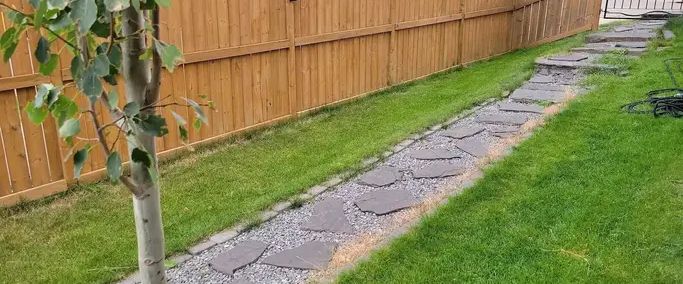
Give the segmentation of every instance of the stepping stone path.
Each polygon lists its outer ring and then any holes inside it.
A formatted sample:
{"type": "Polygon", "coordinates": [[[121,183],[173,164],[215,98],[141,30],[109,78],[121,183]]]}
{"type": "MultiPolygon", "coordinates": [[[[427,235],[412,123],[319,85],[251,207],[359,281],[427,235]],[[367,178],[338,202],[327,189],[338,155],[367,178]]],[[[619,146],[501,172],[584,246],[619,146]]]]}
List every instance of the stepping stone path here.
{"type": "Polygon", "coordinates": [[[413,178],[442,178],[461,175],[465,173],[468,169],[460,165],[456,164],[444,163],[438,163],[413,171],[413,178]]]}
{"type": "Polygon", "coordinates": [[[458,127],[460,128],[456,128],[450,129],[444,132],[443,135],[449,137],[456,139],[462,139],[466,138],[471,137],[485,131],[485,128],[481,127],[458,127]]]}
{"type": "Polygon", "coordinates": [[[393,184],[394,183],[399,180],[402,176],[401,172],[397,169],[392,167],[381,167],[367,173],[361,177],[358,183],[364,185],[375,187],[381,187],[393,184]]]}
{"type": "Polygon", "coordinates": [[[314,241],[295,248],[286,250],[265,258],[262,263],[285,268],[293,268],[311,270],[321,270],[325,268],[330,261],[337,244],[332,243],[322,242],[314,241]]]}
{"type": "MultiPolygon", "coordinates": [[[[449,123],[445,131],[441,125],[407,143],[402,143],[401,151],[395,150],[384,156],[385,160],[366,164],[379,164],[352,181],[332,180],[311,190],[300,198],[311,199],[310,203],[296,208],[283,209],[278,207],[276,216],[255,228],[245,231],[236,228],[225,232],[219,237],[213,236],[202,249],[193,249],[194,256],[168,271],[169,283],[308,283],[311,270],[321,270],[327,267],[336,248],[389,228],[395,222],[392,213],[418,205],[434,194],[442,192],[446,186],[450,187],[457,176],[471,170],[477,172],[480,159],[486,157],[492,148],[516,141],[500,139],[521,136],[521,125],[531,119],[543,118],[543,107],[533,102],[560,103],[572,98],[569,94],[581,95],[582,91],[577,84],[583,77],[582,69],[591,67],[610,68],[596,62],[601,55],[616,50],[626,50],[629,54],[638,55],[647,51],[647,41],[657,35],[665,22],[645,22],[614,28],[610,31],[593,34],[588,37],[589,43],[569,54],[552,56],[537,60],[537,70],[532,79],[513,92],[509,98],[477,108],[471,115],[449,123]],[[412,175],[404,176],[400,169],[412,169],[412,175]]],[[[664,36],[673,37],[672,33],[664,31],[664,36]]]]}
{"type": "Polygon", "coordinates": [[[413,206],[417,201],[410,192],[402,190],[379,190],[362,195],[355,203],[362,211],[374,213],[378,215],[383,215],[391,213],[413,206]]]}
{"type": "Polygon", "coordinates": [[[249,240],[237,245],[237,246],[226,253],[218,256],[210,262],[210,267],[227,275],[231,275],[238,269],[255,262],[266,250],[269,246],[265,243],[254,240],[249,240]]]}
{"type": "Polygon", "coordinates": [[[352,226],[347,219],[344,213],[344,205],[343,200],[336,198],[329,198],[314,205],[313,213],[310,220],[301,227],[304,229],[314,231],[323,231],[349,234],[353,232],[352,226]]]}
{"type": "Polygon", "coordinates": [[[411,157],[418,160],[445,160],[450,159],[461,158],[461,156],[458,152],[452,151],[445,149],[422,149],[411,152],[411,157]]]}

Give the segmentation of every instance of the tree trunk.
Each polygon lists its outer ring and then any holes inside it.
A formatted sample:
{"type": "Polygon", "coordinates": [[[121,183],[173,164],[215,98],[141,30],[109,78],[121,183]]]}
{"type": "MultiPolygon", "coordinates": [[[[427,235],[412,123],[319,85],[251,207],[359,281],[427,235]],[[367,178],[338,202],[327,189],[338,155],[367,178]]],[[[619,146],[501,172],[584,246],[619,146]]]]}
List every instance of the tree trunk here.
{"type": "MultiPolygon", "coordinates": [[[[158,184],[150,174],[149,169],[139,163],[131,163],[131,175],[137,189],[133,191],[140,193],[133,196],[133,201],[138,247],[138,256],[140,279],[143,283],[166,283],[164,261],[165,257],[164,246],[164,238],[160,202],[160,191],[158,184]]],[[[159,94],[148,94],[151,77],[150,64],[148,60],[140,60],[140,56],[146,51],[146,40],[137,32],[145,27],[143,14],[131,7],[122,12],[122,20],[123,36],[129,36],[122,44],[123,58],[123,67],[122,72],[124,76],[127,102],[137,102],[140,107],[146,106],[151,96],[159,94]]],[[[130,152],[135,148],[140,148],[147,152],[152,159],[152,168],[157,169],[157,162],[155,142],[155,138],[138,130],[133,137],[128,139],[128,147],[130,152]]],[[[155,109],[151,108],[146,112],[153,113],[155,109]]]]}

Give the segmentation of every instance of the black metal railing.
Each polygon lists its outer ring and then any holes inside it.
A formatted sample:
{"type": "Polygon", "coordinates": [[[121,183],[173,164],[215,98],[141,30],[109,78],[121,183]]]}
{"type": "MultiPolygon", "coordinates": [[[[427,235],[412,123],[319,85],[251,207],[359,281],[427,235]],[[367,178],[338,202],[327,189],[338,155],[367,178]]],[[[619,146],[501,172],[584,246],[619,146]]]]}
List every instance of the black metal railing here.
{"type": "Polygon", "coordinates": [[[603,0],[604,4],[603,9],[603,17],[606,19],[666,19],[671,17],[683,15],[683,0],[603,0]]]}

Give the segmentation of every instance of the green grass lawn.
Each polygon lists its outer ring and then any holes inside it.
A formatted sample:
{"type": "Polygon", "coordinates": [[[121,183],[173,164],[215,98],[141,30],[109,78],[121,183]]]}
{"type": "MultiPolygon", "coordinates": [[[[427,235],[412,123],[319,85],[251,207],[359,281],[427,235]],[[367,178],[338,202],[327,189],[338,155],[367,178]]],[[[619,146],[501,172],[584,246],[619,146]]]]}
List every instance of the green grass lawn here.
{"type": "MultiPolygon", "coordinates": [[[[168,254],[179,252],[205,237],[248,218],[277,202],[293,196],[337,173],[357,167],[363,159],[381,153],[391,145],[427,127],[445,120],[466,109],[489,98],[500,96],[503,91],[516,87],[531,75],[534,59],[542,54],[555,53],[580,44],[583,37],[579,36],[532,49],[519,51],[477,64],[463,70],[438,75],[416,83],[400,87],[333,109],[329,109],[303,119],[257,133],[246,139],[212,148],[213,154],[196,154],[189,158],[162,167],[162,203],[168,254]]],[[[109,282],[120,278],[136,270],[136,247],[130,197],[123,189],[107,185],[93,185],[79,188],[56,199],[7,210],[0,211],[0,283],[46,283],[63,282],[76,283],[109,282]]]]}
{"type": "Polygon", "coordinates": [[[676,21],[672,27],[679,36],[672,48],[662,52],[653,52],[633,62],[628,77],[594,74],[586,82],[596,87],[591,93],[572,102],[566,111],[555,117],[542,129],[516,149],[512,155],[487,170],[485,178],[427,218],[411,231],[340,277],[340,283],[456,283],[467,282],[502,283],[683,283],[683,120],[670,118],[656,119],[649,115],[633,115],[620,112],[620,106],[635,99],[642,99],[649,89],[672,87],[664,70],[663,59],[683,56],[683,21],[676,21]]]}

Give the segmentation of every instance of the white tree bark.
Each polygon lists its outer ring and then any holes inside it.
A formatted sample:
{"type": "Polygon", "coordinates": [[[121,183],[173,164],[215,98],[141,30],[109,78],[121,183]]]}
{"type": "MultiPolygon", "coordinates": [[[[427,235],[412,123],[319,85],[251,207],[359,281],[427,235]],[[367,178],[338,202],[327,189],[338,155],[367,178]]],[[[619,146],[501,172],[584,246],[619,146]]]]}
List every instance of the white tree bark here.
{"type": "MultiPolygon", "coordinates": [[[[164,237],[160,201],[160,190],[158,184],[151,176],[148,170],[144,165],[137,163],[131,163],[131,175],[139,194],[133,196],[133,201],[138,247],[138,257],[140,280],[144,283],[165,283],[166,279],[164,263],[165,256],[164,247],[164,237]]],[[[149,60],[140,60],[140,56],[145,52],[146,46],[145,38],[137,33],[145,27],[143,13],[138,11],[131,7],[122,13],[122,20],[123,36],[131,36],[122,43],[123,61],[123,67],[122,71],[125,81],[127,102],[137,102],[139,106],[143,107],[156,101],[157,94],[150,94],[151,68],[149,60]]],[[[145,150],[153,158],[152,168],[157,169],[155,138],[142,132],[137,132],[134,139],[128,139],[129,152],[137,147],[145,150]]],[[[145,111],[152,113],[155,109],[151,108],[145,111]]]]}

